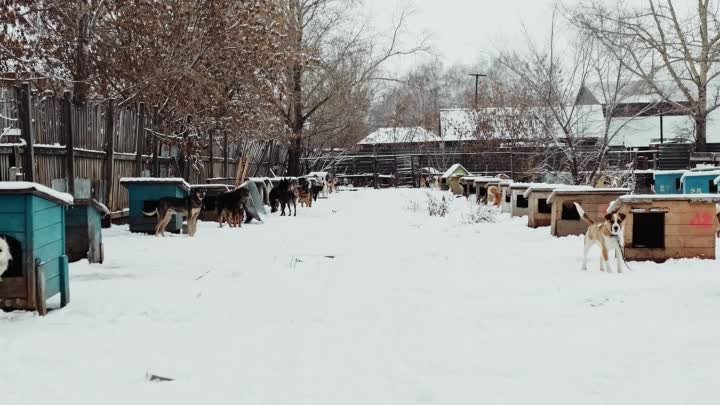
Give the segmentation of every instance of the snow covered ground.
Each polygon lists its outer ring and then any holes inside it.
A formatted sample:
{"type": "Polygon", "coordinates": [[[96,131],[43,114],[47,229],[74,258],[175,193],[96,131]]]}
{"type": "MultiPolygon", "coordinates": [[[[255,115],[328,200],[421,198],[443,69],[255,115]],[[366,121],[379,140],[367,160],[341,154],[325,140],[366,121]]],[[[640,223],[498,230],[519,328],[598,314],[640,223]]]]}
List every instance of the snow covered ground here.
{"type": "Polygon", "coordinates": [[[422,206],[426,195],[417,190],[364,190],[338,193],[310,208],[298,208],[298,217],[269,217],[265,224],[252,224],[238,230],[202,223],[195,239],[182,236],[159,238],[130,234],[124,226],[105,232],[106,264],[91,266],[84,262],[71,265],[71,305],[41,318],[29,313],[0,313],[0,404],[305,404],[309,405],[488,404],[716,404],[720,394],[720,264],[716,261],[686,260],[663,264],[631,263],[632,271],[621,275],[600,273],[593,259],[591,272],[580,272],[581,237],[553,239],[547,229],[526,229],[524,219],[502,218],[499,223],[460,224],[457,202],[448,218],[430,218],[422,206]],[[147,373],[176,379],[171,382],[148,382],[147,373]]]}

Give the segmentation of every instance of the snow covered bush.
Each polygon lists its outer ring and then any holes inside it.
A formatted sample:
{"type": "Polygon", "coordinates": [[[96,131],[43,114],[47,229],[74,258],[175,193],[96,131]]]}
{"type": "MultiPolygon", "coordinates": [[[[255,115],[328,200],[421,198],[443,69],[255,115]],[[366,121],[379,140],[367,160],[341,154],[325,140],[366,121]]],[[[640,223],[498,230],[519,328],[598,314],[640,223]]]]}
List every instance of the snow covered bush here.
{"type": "Polygon", "coordinates": [[[427,207],[429,216],[435,216],[444,217],[448,214],[449,210],[449,204],[447,199],[445,193],[440,193],[426,192],[427,200],[427,207]]]}
{"type": "Polygon", "coordinates": [[[404,209],[409,212],[418,212],[420,209],[421,205],[420,201],[414,200],[408,200],[405,205],[404,209]]]}
{"type": "Polygon", "coordinates": [[[472,199],[468,201],[464,211],[460,215],[460,222],[464,224],[471,224],[484,223],[497,222],[501,212],[500,209],[494,206],[479,204],[472,199]]]}

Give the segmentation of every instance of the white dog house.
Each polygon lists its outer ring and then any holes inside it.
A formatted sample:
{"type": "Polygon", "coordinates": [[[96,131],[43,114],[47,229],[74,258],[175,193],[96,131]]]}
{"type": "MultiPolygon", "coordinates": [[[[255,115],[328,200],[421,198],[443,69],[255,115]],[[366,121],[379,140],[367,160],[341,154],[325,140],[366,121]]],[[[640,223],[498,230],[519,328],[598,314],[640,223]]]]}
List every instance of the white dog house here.
{"type": "Polygon", "coordinates": [[[499,187],[501,188],[502,196],[501,212],[506,213],[510,213],[512,209],[512,195],[510,191],[510,185],[513,184],[512,180],[504,180],[499,182],[499,187]]]}

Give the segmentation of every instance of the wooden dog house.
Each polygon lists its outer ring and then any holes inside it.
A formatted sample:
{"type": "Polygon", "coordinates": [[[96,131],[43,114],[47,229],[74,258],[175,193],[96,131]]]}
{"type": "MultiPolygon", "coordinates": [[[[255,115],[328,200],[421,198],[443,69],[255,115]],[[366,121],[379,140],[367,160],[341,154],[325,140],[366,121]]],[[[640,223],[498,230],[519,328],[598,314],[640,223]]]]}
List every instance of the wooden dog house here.
{"type": "MultiPolygon", "coordinates": [[[[318,198],[329,198],[330,191],[328,186],[328,181],[330,178],[330,173],[323,171],[316,172],[310,172],[307,177],[313,177],[317,179],[319,184],[323,185],[323,188],[318,195],[318,198]]],[[[265,204],[269,205],[269,201],[265,204]]],[[[269,189],[268,192],[269,194],[269,189]]]]}
{"type": "Polygon", "coordinates": [[[710,170],[692,170],[683,174],[681,179],[682,187],[682,192],[685,194],[718,194],[718,186],[715,182],[715,180],[720,174],[720,169],[716,169],[710,170]]]}
{"type": "Polygon", "coordinates": [[[529,205],[527,200],[524,196],[525,191],[532,185],[529,183],[513,183],[509,186],[509,190],[511,194],[511,217],[518,217],[527,216],[529,211],[529,205]]]}
{"type": "Polygon", "coordinates": [[[27,182],[0,182],[0,236],[4,236],[10,248],[12,259],[0,282],[0,308],[36,311],[42,315],[47,314],[47,300],[60,293],[60,304],[62,308],[70,302],[69,285],[68,258],[66,254],[65,207],[73,203],[72,196],[35,183],[27,182]]]}
{"type": "Polygon", "coordinates": [[[466,176],[471,176],[471,173],[464,168],[461,164],[457,163],[451,166],[446,172],[444,172],[440,178],[440,186],[442,190],[446,190],[450,189],[456,194],[462,194],[462,190],[459,181],[460,178],[466,176]],[[455,189],[452,189],[453,181],[455,185],[455,189]]]}
{"type": "Polygon", "coordinates": [[[578,189],[589,190],[593,187],[576,187],[559,184],[532,184],[524,193],[524,197],[528,202],[528,227],[534,228],[550,226],[552,215],[552,206],[548,200],[553,191],[558,188],[578,189]]]}
{"type": "MultiPolygon", "coordinates": [[[[191,186],[181,178],[155,178],[143,177],[141,178],[120,178],[120,184],[127,188],[129,193],[129,216],[128,220],[130,231],[140,233],[154,233],[157,222],[157,216],[145,216],[142,211],[149,212],[154,211],[158,200],[165,197],[169,197],[184,198],[190,195],[191,186]]],[[[180,233],[183,225],[183,219],[180,215],[175,215],[166,228],[167,232],[180,233]]]]}
{"type": "MultiPolygon", "coordinates": [[[[74,182],[73,196],[74,200],[73,204],[67,208],[65,224],[66,236],[66,252],[69,262],[76,262],[82,259],[87,259],[89,263],[104,263],[104,246],[102,242],[102,221],[111,214],[107,207],[95,199],[91,180],[76,178],[74,182]]],[[[51,187],[56,191],[67,192],[67,179],[54,179],[51,187]]]]}
{"type": "Polygon", "coordinates": [[[510,213],[512,209],[512,196],[510,188],[510,185],[513,183],[512,180],[504,180],[499,182],[499,186],[501,190],[502,194],[502,198],[501,211],[503,213],[510,213]]]}
{"type": "Polygon", "coordinates": [[[636,194],[652,194],[653,192],[655,181],[654,176],[656,171],[652,170],[635,170],[633,174],[635,179],[635,186],[633,192],[636,194]]]}
{"type": "Polygon", "coordinates": [[[470,196],[475,194],[475,184],[476,176],[464,176],[460,178],[459,182],[463,189],[463,195],[468,198],[470,198],[470,196]]]}
{"type": "Polygon", "coordinates": [[[502,180],[495,177],[481,176],[476,178],[474,182],[475,192],[477,202],[481,202],[487,198],[488,188],[492,185],[497,185],[502,180]]]}
{"type": "Polygon", "coordinates": [[[668,259],[691,258],[716,259],[716,205],[720,200],[720,195],[704,194],[686,195],[629,195],[620,197],[609,207],[609,212],[618,212],[628,214],[624,224],[624,244],[626,260],[663,262],[668,259]]]}
{"type": "Polygon", "coordinates": [[[587,231],[588,225],[579,215],[574,203],[579,203],[588,216],[597,222],[602,222],[611,203],[621,196],[629,194],[631,189],[623,188],[597,188],[593,189],[563,188],[556,188],[548,198],[548,202],[551,206],[551,235],[559,237],[574,235],[582,235],[587,231]]]}
{"type": "MultiPolygon", "coordinates": [[[[682,194],[682,190],[681,179],[684,174],[688,172],[687,170],[668,170],[664,171],[654,171],[654,190],[655,194],[667,195],[668,194],[682,194]]],[[[652,194],[650,193],[642,193],[645,194],[652,194]]]]}

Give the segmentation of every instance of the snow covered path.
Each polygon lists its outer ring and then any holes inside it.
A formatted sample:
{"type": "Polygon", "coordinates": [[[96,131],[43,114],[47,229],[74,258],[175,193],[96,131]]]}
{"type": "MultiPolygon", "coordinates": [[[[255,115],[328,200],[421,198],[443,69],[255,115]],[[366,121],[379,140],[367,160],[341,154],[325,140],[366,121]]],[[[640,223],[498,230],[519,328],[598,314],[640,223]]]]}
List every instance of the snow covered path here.
{"type": "Polygon", "coordinates": [[[42,318],[26,313],[0,313],[0,404],[269,404],[345,405],[410,404],[627,404],[716,404],[720,394],[720,262],[688,260],[663,264],[631,263],[633,270],[622,275],[580,271],[581,238],[551,238],[548,229],[529,230],[521,219],[504,218],[497,224],[460,225],[455,218],[429,218],[424,210],[407,211],[408,200],[424,201],[424,194],[417,190],[363,190],[337,194],[311,208],[298,208],[298,217],[275,217],[235,230],[202,223],[195,239],[182,236],[159,238],[129,234],[126,227],[115,227],[104,235],[107,263],[91,266],[84,262],[71,265],[71,306],[42,318]],[[152,383],[145,380],[146,372],[176,379],[172,382],[152,383]]]}

